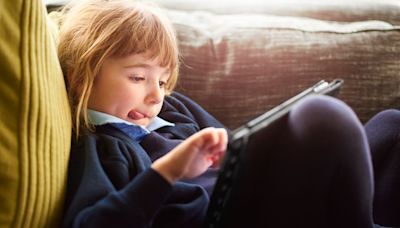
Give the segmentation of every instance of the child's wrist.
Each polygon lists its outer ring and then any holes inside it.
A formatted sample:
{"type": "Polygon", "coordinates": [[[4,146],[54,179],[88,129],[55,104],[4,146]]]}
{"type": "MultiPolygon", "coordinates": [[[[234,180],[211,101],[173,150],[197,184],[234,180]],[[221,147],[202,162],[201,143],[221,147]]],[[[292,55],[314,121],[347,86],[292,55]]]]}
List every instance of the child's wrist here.
{"type": "Polygon", "coordinates": [[[180,178],[176,176],[169,170],[168,165],[161,160],[163,159],[159,159],[153,163],[151,167],[154,170],[159,174],[172,185],[176,183],[179,179],[180,178]]]}

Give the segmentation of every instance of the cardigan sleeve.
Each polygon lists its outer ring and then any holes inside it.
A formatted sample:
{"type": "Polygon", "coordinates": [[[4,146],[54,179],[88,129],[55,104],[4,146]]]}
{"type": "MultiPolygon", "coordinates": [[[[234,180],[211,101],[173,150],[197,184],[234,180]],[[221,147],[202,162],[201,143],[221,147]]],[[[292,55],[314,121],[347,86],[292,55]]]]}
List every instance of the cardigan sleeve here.
{"type": "Polygon", "coordinates": [[[151,162],[146,153],[138,144],[127,143],[115,137],[107,135],[89,135],[80,140],[73,148],[71,152],[65,214],[63,227],[151,227],[156,223],[163,227],[163,224],[168,224],[174,227],[179,227],[183,224],[192,222],[201,224],[208,203],[208,197],[202,188],[194,185],[182,184],[172,186],[160,175],[150,167],[151,162]],[[171,224],[170,215],[178,211],[181,216],[171,224]]]}
{"type": "Polygon", "coordinates": [[[139,171],[139,173],[121,189],[117,189],[113,182],[119,182],[112,179],[126,179],[126,177],[107,172],[102,163],[102,157],[106,152],[113,152],[107,156],[108,159],[113,160],[115,169],[126,170],[126,175],[129,175],[129,160],[117,155],[124,149],[114,140],[103,141],[100,143],[94,136],[87,136],[72,150],[70,159],[66,207],[66,214],[64,222],[64,227],[108,227],[112,226],[123,227],[147,227],[156,212],[167,197],[173,187],[163,178],[158,173],[142,164],[137,164],[135,172],[139,171]]]}

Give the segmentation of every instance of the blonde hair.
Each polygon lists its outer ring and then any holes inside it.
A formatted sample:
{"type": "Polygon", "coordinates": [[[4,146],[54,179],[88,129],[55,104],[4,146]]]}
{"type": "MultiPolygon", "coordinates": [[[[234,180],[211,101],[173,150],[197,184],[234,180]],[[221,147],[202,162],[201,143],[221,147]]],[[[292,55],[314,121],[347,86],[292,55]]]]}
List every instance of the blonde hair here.
{"type": "Polygon", "coordinates": [[[150,53],[149,59],[158,58],[162,66],[170,68],[171,74],[166,85],[166,94],[171,93],[177,81],[179,65],[179,58],[178,47],[175,32],[169,20],[160,13],[160,9],[148,3],[125,0],[91,0],[66,6],[63,10],[63,16],[60,29],[58,51],[60,61],[66,80],[70,102],[72,107],[75,133],[78,137],[80,130],[92,128],[88,121],[87,110],[88,102],[94,80],[106,58],[113,57],[124,57],[131,54],[150,53]]]}

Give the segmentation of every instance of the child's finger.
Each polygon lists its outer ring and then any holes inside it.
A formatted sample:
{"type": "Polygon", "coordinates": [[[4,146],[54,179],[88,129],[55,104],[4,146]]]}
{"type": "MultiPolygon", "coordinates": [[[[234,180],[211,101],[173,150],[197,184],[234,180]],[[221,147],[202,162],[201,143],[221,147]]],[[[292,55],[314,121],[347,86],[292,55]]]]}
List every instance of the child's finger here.
{"type": "Polygon", "coordinates": [[[219,141],[220,149],[221,151],[225,151],[227,149],[228,137],[227,132],[226,130],[222,128],[223,129],[218,129],[219,141]]]}
{"type": "Polygon", "coordinates": [[[219,144],[219,139],[218,130],[214,128],[210,127],[211,128],[206,128],[200,131],[199,134],[198,143],[199,147],[205,150],[209,150],[209,149],[214,147],[219,144]]]}
{"type": "Polygon", "coordinates": [[[216,140],[217,140],[212,146],[211,144],[209,150],[220,152],[222,151],[223,152],[226,150],[227,146],[228,138],[227,133],[225,129],[216,129],[215,133],[217,138],[216,140]]]}
{"type": "Polygon", "coordinates": [[[212,167],[215,168],[219,167],[223,159],[224,155],[224,153],[222,152],[218,153],[220,154],[216,154],[211,158],[210,158],[213,162],[212,167]]]}
{"type": "Polygon", "coordinates": [[[211,131],[207,133],[209,134],[205,135],[204,136],[204,146],[203,148],[206,153],[211,154],[215,152],[213,151],[221,151],[225,150],[226,146],[227,137],[225,137],[226,133],[227,132],[223,129],[214,129],[211,131]]]}
{"type": "Polygon", "coordinates": [[[215,133],[217,134],[218,138],[218,143],[209,148],[208,155],[209,153],[210,158],[213,162],[213,167],[218,167],[221,162],[226,150],[228,139],[227,133],[225,129],[216,129],[215,133]]]}
{"type": "Polygon", "coordinates": [[[195,147],[200,150],[203,149],[213,141],[212,136],[213,138],[212,133],[215,129],[213,128],[205,128],[191,136],[186,140],[182,143],[185,144],[186,144],[190,147],[195,147]]]}

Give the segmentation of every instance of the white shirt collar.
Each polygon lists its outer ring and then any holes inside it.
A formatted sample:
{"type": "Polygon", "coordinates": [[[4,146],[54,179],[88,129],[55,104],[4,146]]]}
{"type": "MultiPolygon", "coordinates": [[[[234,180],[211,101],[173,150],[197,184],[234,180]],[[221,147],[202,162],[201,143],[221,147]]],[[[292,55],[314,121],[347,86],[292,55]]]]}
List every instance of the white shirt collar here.
{"type": "Polygon", "coordinates": [[[124,123],[130,125],[134,125],[139,126],[146,130],[147,131],[153,131],[166,126],[175,126],[175,124],[167,121],[157,116],[153,119],[147,127],[144,127],[127,121],[112,115],[105,113],[89,109],[88,110],[89,123],[96,125],[101,125],[109,123],[124,123]]]}

